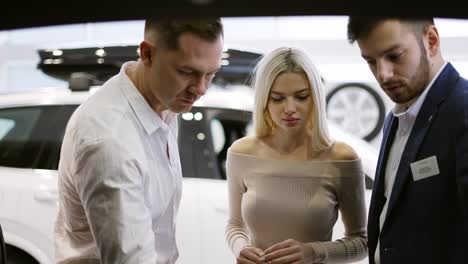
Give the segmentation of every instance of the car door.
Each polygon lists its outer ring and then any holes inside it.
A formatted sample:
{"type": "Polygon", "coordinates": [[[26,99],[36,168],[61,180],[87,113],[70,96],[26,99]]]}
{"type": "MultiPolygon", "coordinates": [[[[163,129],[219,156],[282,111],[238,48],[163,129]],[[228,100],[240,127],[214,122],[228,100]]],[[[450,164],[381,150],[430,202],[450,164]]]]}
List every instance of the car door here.
{"type": "Polygon", "coordinates": [[[74,106],[48,105],[46,106],[16,107],[0,109],[0,175],[2,184],[0,190],[2,198],[2,209],[0,215],[6,232],[11,233],[11,239],[16,241],[14,246],[32,254],[37,254],[35,258],[41,261],[52,261],[53,251],[53,226],[57,210],[57,170],[60,153],[60,148],[64,130],[68,120],[75,107],[74,106]]]}

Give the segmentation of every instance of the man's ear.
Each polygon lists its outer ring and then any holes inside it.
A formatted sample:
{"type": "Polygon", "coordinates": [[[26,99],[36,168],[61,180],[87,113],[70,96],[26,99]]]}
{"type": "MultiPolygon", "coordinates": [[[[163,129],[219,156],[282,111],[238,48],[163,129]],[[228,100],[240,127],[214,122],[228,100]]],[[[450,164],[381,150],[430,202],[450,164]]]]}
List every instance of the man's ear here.
{"type": "Polygon", "coordinates": [[[437,28],[433,25],[431,25],[426,28],[424,35],[424,38],[427,44],[427,47],[429,52],[428,56],[432,57],[438,54],[440,46],[440,39],[437,28]]]}
{"type": "Polygon", "coordinates": [[[150,66],[152,62],[152,58],[154,50],[154,46],[145,40],[141,42],[139,47],[140,51],[140,58],[142,62],[143,62],[145,66],[150,66]]]}

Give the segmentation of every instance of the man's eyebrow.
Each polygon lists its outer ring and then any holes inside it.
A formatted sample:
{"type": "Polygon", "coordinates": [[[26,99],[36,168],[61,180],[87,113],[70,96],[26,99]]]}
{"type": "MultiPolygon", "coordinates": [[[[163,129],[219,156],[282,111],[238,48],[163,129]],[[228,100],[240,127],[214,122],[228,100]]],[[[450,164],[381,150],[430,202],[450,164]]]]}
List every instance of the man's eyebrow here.
{"type": "MultiPolygon", "coordinates": [[[[381,52],[379,55],[388,53],[400,48],[402,47],[398,44],[394,44],[396,45],[393,45],[387,49],[381,52]]],[[[361,53],[361,57],[367,60],[370,59],[371,59],[373,58],[363,53],[361,53]]]]}
{"type": "MultiPolygon", "coordinates": [[[[196,73],[199,74],[197,73],[201,73],[203,72],[193,67],[185,65],[182,65],[178,67],[181,68],[179,69],[191,71],[196,73]]],[[[213,74],[219,71],[220,69],[221,71],[221,67],[217,67],[216,69],[210,72],[207,73],[209,74],[213,74]]]]}

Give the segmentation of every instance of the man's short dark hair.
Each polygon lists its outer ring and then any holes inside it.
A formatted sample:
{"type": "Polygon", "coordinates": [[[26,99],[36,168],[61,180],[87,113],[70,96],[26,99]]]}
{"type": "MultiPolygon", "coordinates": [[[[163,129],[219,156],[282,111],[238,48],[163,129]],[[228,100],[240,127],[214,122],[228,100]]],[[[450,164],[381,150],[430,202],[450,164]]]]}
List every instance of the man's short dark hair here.
{"type": "Polygon", "coordinates": [[[219,36],[223,36],[223,26],[220,18],[160,18],[156,19],[147,19],[145,23],[145,36],[152,31],[156,32],[158,41],[161,44],[166,48],[173,50],[178,49],[179,44],[178,39],[184,33],[192,33],[203,39],[210,41],[215,41],[219,36]]]}
{"type": "Polygon", "coordinates": [[[361,16],[350,16],[348,21],[347,30],[347,36],[349,43],[353,43],[357,40],[367,36],[367,35],[381,23],[388,20],[396,20],[401,22],[410,26],[414,33],[423,33],[426,28],[430,25],[434,25],[434,19],[431,17],[383,17],[361,16]]]}

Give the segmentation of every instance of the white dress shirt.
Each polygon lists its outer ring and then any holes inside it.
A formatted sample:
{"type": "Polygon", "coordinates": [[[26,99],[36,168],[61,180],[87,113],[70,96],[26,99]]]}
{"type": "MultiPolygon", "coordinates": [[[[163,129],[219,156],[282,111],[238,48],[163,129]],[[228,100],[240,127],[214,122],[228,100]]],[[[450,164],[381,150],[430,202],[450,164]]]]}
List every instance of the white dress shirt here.
{"type": "MultiPolygon", "coordinates": [[[[381,213],[379,221],[380,232],[385,222],[388,206],[393,188],[394,182],[403,152],[419,111],[429,91],[433,84],[447,64],[447,61],[444,64],[419,97],[407,110],[401,105],[397,104],[392,110],[394,117],[398,119],[398,127],[391,147],[388,156],[385,172],[385,181],[384,194],[386,201],[381,213]]],[[[380,240],[379,238],[375,254],[375,260],[376,264],[380,264],[380,240]]]]}
{"type": "Polygon", "coordinates": [[[122,65],[120,73],[109,80],[75,111],[68,124],[63,142],[59,167],[59,212],[55,226],[55,240],[56,262],[61,263],[132,263],[170,264],[175,263],[178,253],[175,238],[175,230],[176,216],[181,196],[182,182],[182,175],[177,143],[177,121],[176,114],[168,111],[163,112],[160,117],[149,105],[126,74],[125,69],[131,62],[122,65]]]}

